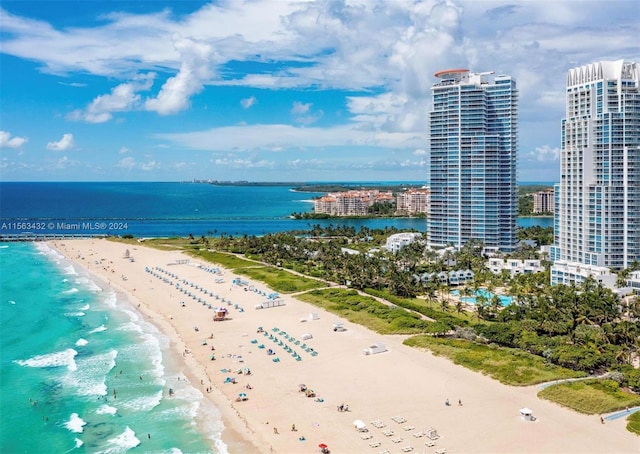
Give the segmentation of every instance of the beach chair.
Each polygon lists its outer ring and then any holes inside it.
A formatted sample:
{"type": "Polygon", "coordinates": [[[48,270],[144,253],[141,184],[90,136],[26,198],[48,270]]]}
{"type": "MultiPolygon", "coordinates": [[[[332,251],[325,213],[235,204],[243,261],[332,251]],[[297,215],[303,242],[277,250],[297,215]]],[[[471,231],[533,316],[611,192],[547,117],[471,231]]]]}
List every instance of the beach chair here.
{"type": "Polygon", "coordinates": [[[446,448],[442,448],[437,450],[436,449],[435,454],[446,454],[447,451],[446,448]]]}
{"type": "Polygon", "coordinates": [[[394,434],[393,430],[386,430],[381,433],[387,437],[393,436],[394,434]]]}
{"type": "Polygon", "coordinates": [[[377,428],[381,428],[385,427],[385,424],[380,420],[375,420],[371,422],[372,425],[377,428]]]}
{"type": "Polygon", "coordinates": [[[421,432],[412,433],[414,434],[412,435],[416,438],[420,438],[426,435],[424,434],[426,433],[421,432]]]}
{"type": "Polygon", "coordinates": [[[383,450],[385,451],[380,451],[379,454],[390,454],[390,451],[388,450],[383,450]]]}
{"type": "Polygon", "coordinates": [[[405,432],[406,431],[410,431],[415,429],[415,427],[413,426],[408,426],[404,427],[405,432]]]}
{"type": "Polygon", "coordinates": [[[398,416],[390,418],[397,423],[402,424],[406,422],[406,419],[404,417],[400,416],[398,416]]]}
{"type": "Polygon", "coordinates": [[[375,442],[373,442],[369,443],[369,446],[373,448],[377,448],[377,447],[381,446],[381,443],[377,441],[375,442]]]}
{"type": "Polygon", "coordinates": [[[436,441],[430,441],[425,443],[425,446],[429,447],[433,447],[436,446],[436,441]]]}
{"type": "Polygon", "coordinates": [[[361,436],[361,439],[366,440],[373,438],[373,435],[369,434],[365,434],[361,436]]]}
{"type": "Polygon", "coordinates": [[[392,438],[391,440],[392,442],[397,444],[398,443],[402,442],[403,440],[403,438],[401,437],[395,437],[397,438],[392,438]]]}
{"type": "Polygon", "coordinates": [[[400,451],[405,452],[409,452],[413,451],[413,447],[411,446],[406,446],[400,449],[402,450],[400,451]]]}

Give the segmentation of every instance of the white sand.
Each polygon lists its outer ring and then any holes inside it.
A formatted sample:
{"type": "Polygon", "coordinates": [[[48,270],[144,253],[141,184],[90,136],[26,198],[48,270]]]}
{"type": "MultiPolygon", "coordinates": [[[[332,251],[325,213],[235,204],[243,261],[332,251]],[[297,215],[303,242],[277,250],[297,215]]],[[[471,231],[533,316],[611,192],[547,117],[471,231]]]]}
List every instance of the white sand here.
{"type": "MultiPolygon", "coordinates": [[[[106,240],[66,240],[52,243],[60,252],[106,280],[117,290],[125,292],[147,317],[172,339],[172,346],[181,354],[187,349],[185,365],[194,384],[203,381],[202,390],[222,411],[227,429],[223,436],[231,452],[316,453],[320,443],[327,443],[332,453],[358,453],[401,452],[404,447],[413,447],[414,451],[433,453],[443,448],[452,453],[640,453],[640,438],[626,432],[624,418],[602,424],[597,416],[585,416],[537,398],[538,387],[510,387],[425,352],[402,345],[403,336],[382,336],[289,296],[283,296],[286,306],[256,310],[255,305],[267,300],[263,295],[231,285],[234,275],[227,270],[219,277],[195,266],[198,262],[180,253],[114,243],[106,240]],[[157,265],[231,301],[229,321],[212,322],[214,311],[188,297],[172,286],[144,271],[157,265]],[[298,352],[303,360],[297,361],[280,345],[255,331],[260,325],[271,335],[275,326],[299,340],[308,332],[314,338],[305,342],[319,354],[313,356],[282,336],[277,337],[298,352]],[[434,427],[440,436],[434,447],[426,447],[427,438],[412,435],[434,427]],[[363,349],[377,341],[386,344],[388,352],[370,356],[363,355],[363,349]],[[354,420],[364,420],[373,438],[364,441],[353,425],[354,420]],[[298,391],[298,385],[303,383],[314,390],[323,402],[308,398],[298,391]],[[518,410],[523,407],[532,409],[537,420],[533,422],[521,420],[518,410]],[[266,353],[267,348],[273,348],[281,361],[276,363],[266,353]],[[346,332],[333,332],[334,322],[344,322],[346,332]],[[235,399],[242,391],[248,395],[248,401],[236,403],[235,399]],[[251,376],[234,373],[239,368],[251,368],[251,376]],[[349,404],[350,412],[337,412],[337,405],[349,404]],[[379,430],[370,424],[379,419],[387,426],[379,430]],[[123,257],[127,248],[136,261],[132,262],[123,257]],[[168,265],[180,259],[190,259],[188,264],[168,265]],[[403,425],[391,420],[400,415],[407,421],[403,425]],[[210,361],[211,345],[215,346],[216,361],[210,361]],[[235,377],[237,384],[224,384],[226,377],[235,377]],[[316,312],[320,319],[300,322],[316,312]],[[391,429],[395,434],[385,437],[383,431],[391,429]],[[204,392],[209,385],[215,389],[210,393],[204,392]],[[291,432],[291,424],[296,424],[297,432],[291,432]],[[370,445],[374,440],[381,444],[374,448],[370,445]],[[445,399],[451,400],[451,406],[445,406],[445,399]],[[221,276],[225,283],[214,283],[221,276]],[[245,312],[234,309],[237,303],[245,312]]],[[[257,289],[271,293],[262,283],[249,282],[257,289]]],[[[214,307],[225,304],[208,297],[214,307]]],[[[204,296],[200,291],[189,288],[195,295],[204,296]]]]}

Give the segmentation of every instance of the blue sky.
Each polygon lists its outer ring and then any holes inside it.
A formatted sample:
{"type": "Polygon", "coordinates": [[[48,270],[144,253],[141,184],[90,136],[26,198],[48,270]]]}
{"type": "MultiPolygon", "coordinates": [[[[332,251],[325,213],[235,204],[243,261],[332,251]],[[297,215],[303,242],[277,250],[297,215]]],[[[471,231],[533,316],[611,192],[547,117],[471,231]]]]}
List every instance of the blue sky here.
{"type": "Polygon", "coordinates": [[[514,75],[520,91],[519,181],[556,181],[559,173],[560,120],[564,113],[564,87],[567,69],[599,60],[640,60],[640,3],[636,0],[558,0],[514,1],[480,0],[381,0],[289,1],[285,0],[165,1],[65,1],[3,0],[0,6],[0,176],[6,181],[175,181],[197,179],[269,181],[426,181],[428,177],[428,113],[434,72],[451,66],[514,75]]]}

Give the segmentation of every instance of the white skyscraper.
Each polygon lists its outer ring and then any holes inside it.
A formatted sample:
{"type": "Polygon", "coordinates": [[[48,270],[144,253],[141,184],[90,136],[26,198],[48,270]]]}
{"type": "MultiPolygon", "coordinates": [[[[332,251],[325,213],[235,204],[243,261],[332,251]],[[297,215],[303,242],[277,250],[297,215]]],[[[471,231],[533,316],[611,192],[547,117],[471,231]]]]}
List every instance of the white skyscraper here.
{"type": "MultiPolygon", "coordinates": [[[[640,260],[640,66],[637,62],[603,61],[570,69],[567,76],[566,99],[566,116],[562,121],[562,143],[560,162],[560,183],[556,187],[556,243],[551,250],[551,259],[563,266],[569,263],[616,269],[627,268],[633,261],[640,260]]],[[[559,273],[556,266],[556,277],[552,268],[552,283],[567,282],[559,273]]]]}
{"type": "Polygon", "coordinates": [[[433,107],[430,116],[430,185],[431,195],[427,230],[429,246],[440,247],[450,245],[460,247],[471,239],[481,240],[487,249],[511,252],[516,248],[518,116],[518,93],[515,80],[506,75],[495,76],[491,73],[472,73],[465,69],[453,69],[435,73],[440,81],[432,86],[433,107]]]}

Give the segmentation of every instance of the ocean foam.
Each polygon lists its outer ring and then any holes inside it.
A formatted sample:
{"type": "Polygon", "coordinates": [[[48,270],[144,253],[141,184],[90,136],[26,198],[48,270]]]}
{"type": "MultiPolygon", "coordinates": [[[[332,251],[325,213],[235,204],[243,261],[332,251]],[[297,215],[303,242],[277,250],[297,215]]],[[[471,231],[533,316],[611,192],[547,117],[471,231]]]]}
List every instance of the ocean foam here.
{"type": "Polygon", "coordinates": [[[17,304],[16,303],[15,301],[11,300],[9,300],[9,303],[13,305],[17,304]]]}
{"type": "Polygon", "coordinates": [[[76,283],[80,284],[88,290],[95,293],[103,291],[101,290],[103,289],[94,282],[94,281],[89,278],[85,276],[83,276],[76,279],[76,283]]]}
{"type": "Polygon", "coordinates": [[[115,415],[117,412],[117,408],[106,404],[102,404],[96,411],[96,414],[106,414],[115,415]]]}
{"type": "Polygon", "coordinates": [[[60,263],[65,257],[56,250],[52,248],[47,244],[42,242],[36,242],[34,245],[37,250],[42,254],[53,260],[56,263],[60,263]]]}
{"type": "Polygon", "coordinates": [[[79,289],[74,287],[72,288],[61,292],[64,294],[73,294],[79,292],[79,289]]]}
{"type": "Polygon", "coordinates": [[[85,312],[79,311],[75,312],[68,312],[64,314],[64,316],[69,317],[81,317],[86,315],[85,312]]]}
{"type": "Polygon", "coordinates": [[[64,274],[69,275],[78,275],[78,274],[73,265],[67,265],[69,266],[65,266],[63,269],[64,274]]]}
{"type": "Polygon", "coordinates": [[[82,338],[81,338],[77,340],[75,344],[77,346],[86,346],[88,343],[88,341],[82,338]]]}
{"type": "Polygon", "coordinates": [[[0,245],[0,249],[6,249],[10,246],[6,245],[2,245],[1,247],[0,245]]]}
{"type": "Polygon", "coordinates": [[[90,331],[89,332],[88,334],[91,334],[101,332],[107,330],[107,327],[104,325],[102,325],[90,331]]]}
{"type": "Polygon", "coordinates": [[[108,443],[112,446],[100,453],[107,454],[114,454],[123,453],[130,449],[134,448],[140,444],[140,440],[135,436],[135,432],[127,426],[124,432],[116,437],[108,440],[108,443]]]}
{"type": "Polygon", "coordinates": [[[115,308],[116,306],[117,301],[117,297],[115,293],[111,292],[110,293],[106,293],[103,302],[105,305],[111,308],[115,308]]]}
{"type": "Polygon", "coordinates": [[[81,448],[79,447],[83,446],[84,442],[78,438],[74,438],[75,444],[75,448],[81,448]]]}
{"type": "Polygon", "coordinates": [[[82,419],[81,419],[77,413],[72,413],[70,419],[64,425],[69,431],[76,433],[83,433],[83,427],[87,423],[82,419]]]}
{"type": "Polygon", "coordinates": [[[117,350],[113,349],[108,352],[91,356],[79,358],[77,362],[77,370],[64,376],[62,380],[65,386],[69,389],[73,389],[77,395],[84,396],[103,396],[107,394],[106,378],[108,373],[115,367],[115,360],[118,354],[117,350]]]}
{"type": "Polygon", "coordinates": [[[90,305],[88,304],[86,304],[83,306],[78,310],[84,311],[88,310],[90,307],[90,305]]]}
{"type": "MultiPolygon", "coordinates": [[[[144,395],[136,397],[132,399],[122,400],[121,403],[121,407],[128,410],[137,411],[142,411],[146,412],[151,410],[159,405],[163,397],[163,391],[161,390],[154,394],[148,395],[144,395]]],[[[119,401],[122,399],[118,399],[119,401]]]]}
{"type": "Polygon", "coordinates": [[[54,367],[61,367],[66,366],[69,371],[74,371],[77,369],[77,365],[74,359],[78,352],[73,349],[68,349],[63,351],[42,355],[35,356],[26,360],[16,360],[15,363],[24,366],[39,368],[54,367]]]}

